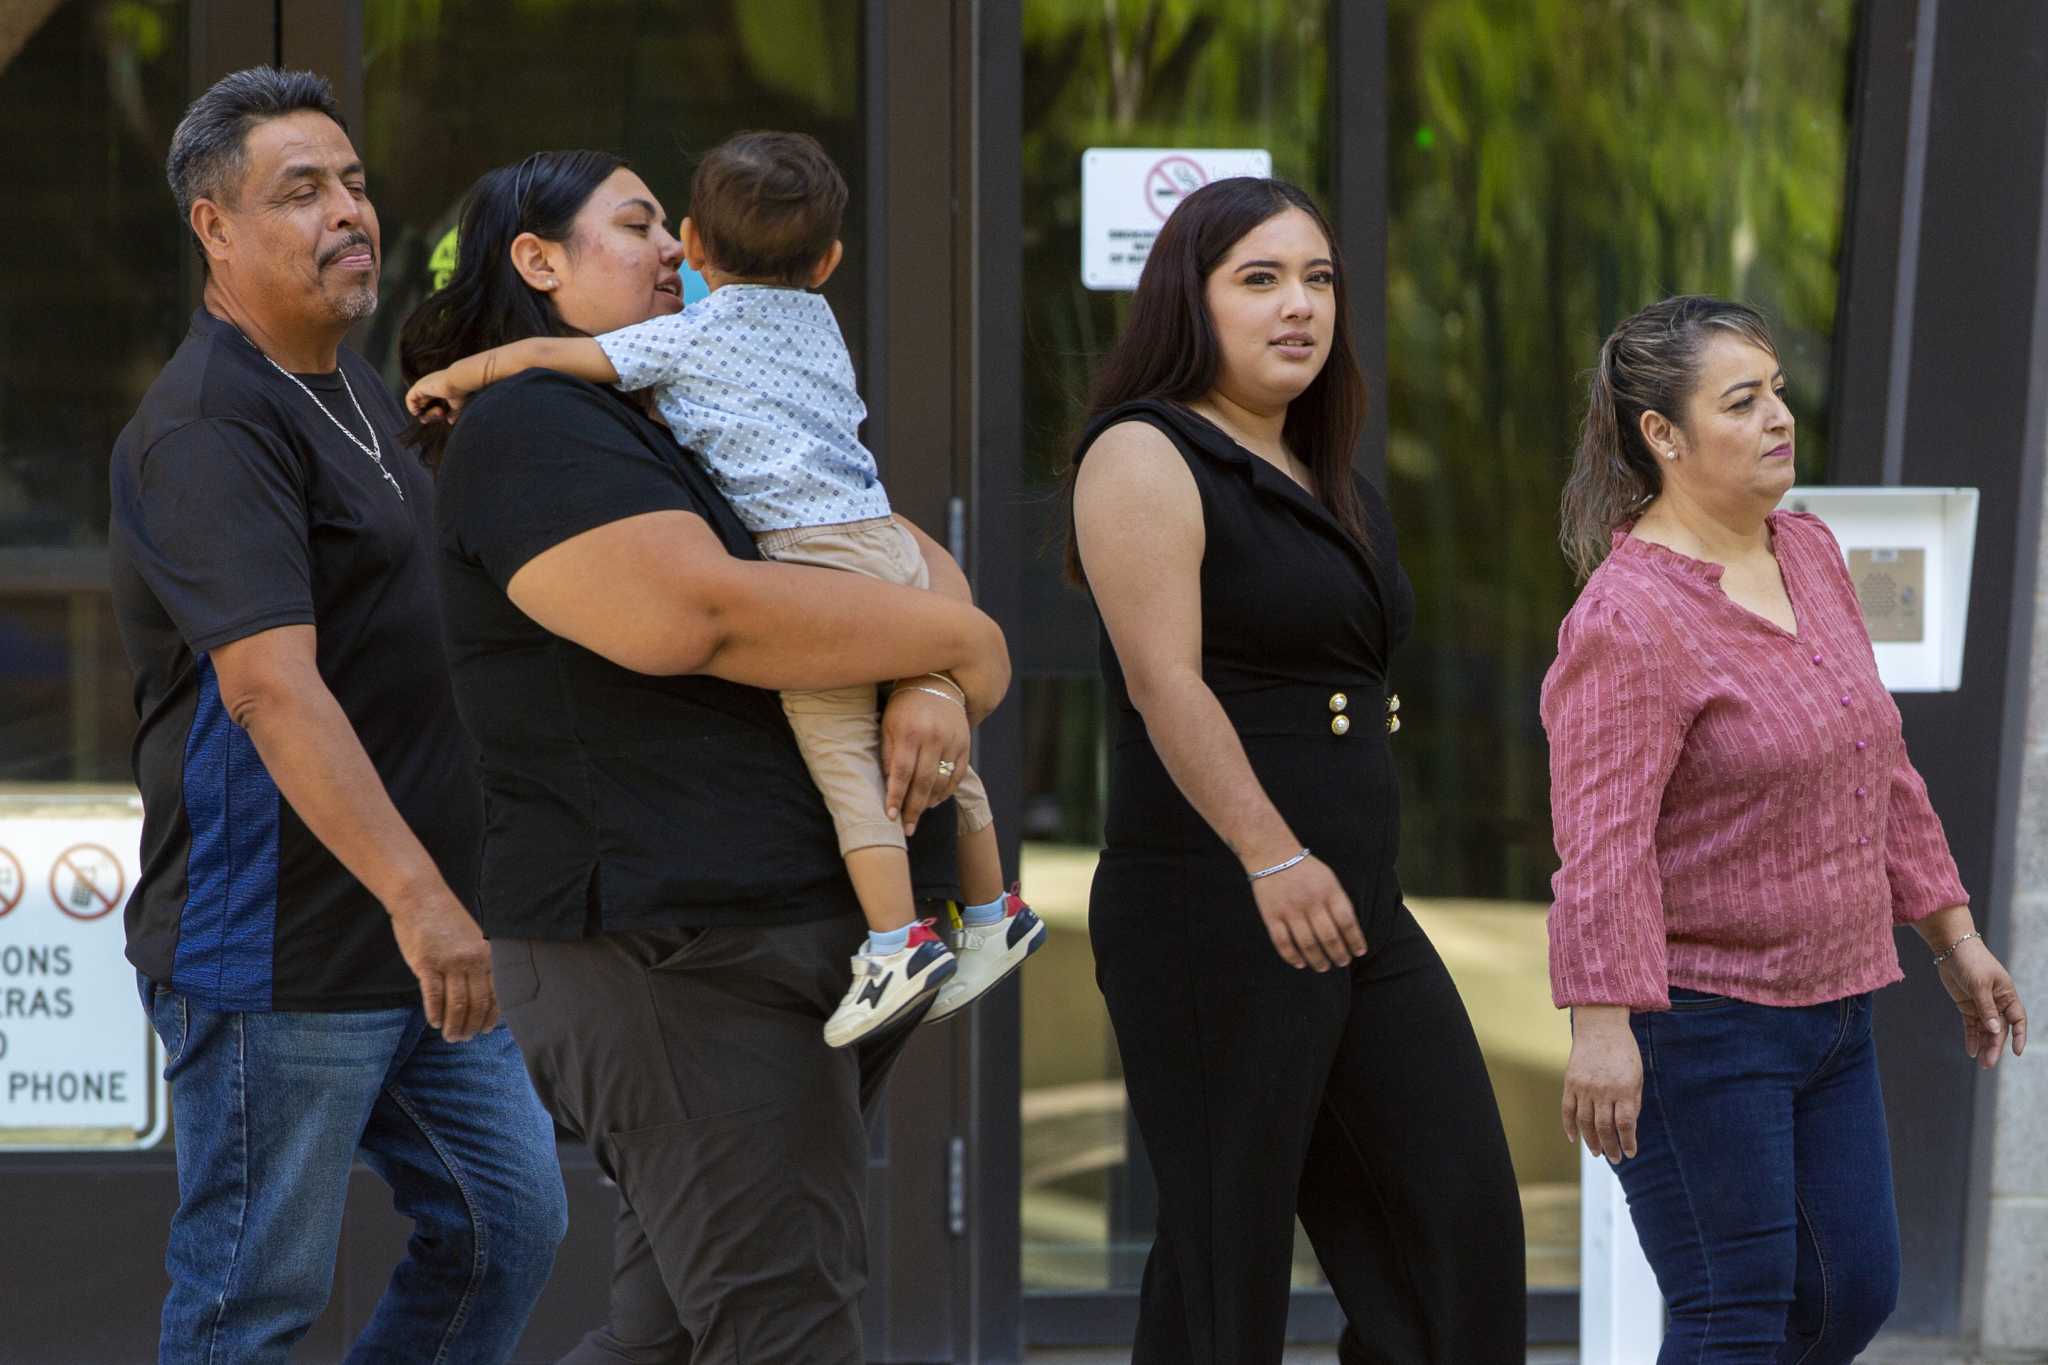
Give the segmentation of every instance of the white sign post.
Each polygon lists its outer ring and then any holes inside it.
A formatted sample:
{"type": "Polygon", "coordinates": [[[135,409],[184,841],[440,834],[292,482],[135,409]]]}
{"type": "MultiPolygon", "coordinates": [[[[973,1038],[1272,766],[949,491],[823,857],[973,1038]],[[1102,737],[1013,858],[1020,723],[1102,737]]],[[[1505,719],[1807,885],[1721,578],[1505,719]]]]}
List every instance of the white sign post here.
{"type": "Polygon", "coordinates": [[[1580,1145],[1581,1215],[1580,1358],[1582,1365],[1652,1365],[1659,1351],[1665,1327],[1664,1306],[1660,1291],[1637,1237],[1621,1186],[1604,1158],[1594,1156],[1580,1145]]]}
{"type": "Polygon", "coordinates": [[[1241,176],[1270,177],[1272,156],[1264,149],[1089,148],[1082,155],[1082,281],[1087,288],[1097,290],[1134,290],[1153,242],[1167,217],[1185,195],[1215,180],[1241,176]]]}
{"type": "Polygon", "coordinates": [[[166,1132],[168,1108],[158,1042],[138,998],[135,972],[124,956],[123,909],[135,877],[141,822],[139,798],[0,795],[0,1150],[112,1149],[153,1146],[166,1132]]]}

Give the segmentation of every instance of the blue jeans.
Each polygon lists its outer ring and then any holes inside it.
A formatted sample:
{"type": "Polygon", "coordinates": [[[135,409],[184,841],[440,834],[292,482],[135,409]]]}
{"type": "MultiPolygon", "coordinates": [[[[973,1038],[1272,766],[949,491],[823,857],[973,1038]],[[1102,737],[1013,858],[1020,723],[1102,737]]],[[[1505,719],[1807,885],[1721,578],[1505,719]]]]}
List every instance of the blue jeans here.
{"type": "Polygon", "coordinates": [[[502,1026],[462,1044],[450,1044],[428,1026],[420,1007],[333,1013],[220,1012],[143,980],[142,993],[166,1053],[177,1153],[180,1205],[171,1225],[159,1360],[165,1365],[260,1365],[284,1361],[328,1301],[351,1166],[357,1154],[393,1188],[396,1208],[414,1222],[406,1253],[347,1360],[353,1365],[438,1362],[489,1365],[509,1360],[566,1229],[566,1204],[550,1121],[539,1105],[509,1031],[502,1026]]]}
{"type": "Polygon", "coordinates": [[[1615,1168],[1671,1316],[1658,1365],[1849,1365],[1891,1314],[1900,1282],[1900,1251],[1889,1149],[1867,994],[1815,1006],[1782,1009],[1673,988],[1670,1012],[1634,1014],[1631,1019],[1645,1069],[1637,1155],[1615,1168]]]}

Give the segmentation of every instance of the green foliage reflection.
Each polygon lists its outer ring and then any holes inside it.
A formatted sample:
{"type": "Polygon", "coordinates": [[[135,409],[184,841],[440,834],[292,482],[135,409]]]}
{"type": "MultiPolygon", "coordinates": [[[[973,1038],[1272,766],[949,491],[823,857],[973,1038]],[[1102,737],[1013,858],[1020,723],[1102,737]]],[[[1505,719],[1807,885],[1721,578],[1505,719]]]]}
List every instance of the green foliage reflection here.
{"type": "MultiPolygon", "coordinates": [[[[1081,284],[1081,157],[1089,147],[1267,148],[1276,173],[1327,196],[1326,120],[1327,26],[1323,7],[1284,0],[1027,0],[1023,7],[1023,136],[1020,151],[1023,204],[1025,478],[1035,497],[1023,508],[1033,543],[1045,550],[1028,575],[1029,598],[1019,656],[1036,677],[1094,678],[1094,621],[1085,600],[1059,586],[1052,487],[1063,466],[1094,366],[1126,319],[1128,294],[1090,291],[1081,284]]],[[[1032,794],[1027,836],[1090,843],[1100,836],[1100,708],[1090,684],[1052,693],[1030,683],[1027,791],[1032,794]]]]}
{"type": "MultiPolygon", "coordinates": [[[[542,148],[595,147],[621,153],[651,186],[672,220],[686,213],[688,181],[700,154],[742,127],[793,128],[817,135],[848,176],[855,192],[844,233],[856,256],[862,241],[863,122],[859,108],[862,9],[842,0],[393,0],[364,0],[365,127],[359,131],[383,227],[383,301],[364,347],[395,384],[397,330],[416,302],[435,285],[434,251],[454,224],[461,196],[479,173],[542,148]]],[[[863,271],[842,270],[826,290],[859,357],[864,307],[863,271]]]]}
{"type": "Polygon", "coordinates": [[[1026,311],[1027,470],[1034,481],[1049,483],[1068,455],[1065,445],[1094,364],[1123,322],[1127,295],[1087,291],[1080,283],[1080,158],[1086,147],[1149,146],[1265,148],[1271,152],[1275,174],[1299,182],[1321,196],[1328,191],[1325,121],[1326,21],[1320,6],[1263,0],[1029,0],[1023,5],[1024,97],[1022,160],[1026,311]]]}
{"type": "MultiPolygon", "coordinates": [[[[1583,372],[1611,324],[1651,299],[1679,290],[1724,293],[1760,305],[1773,319],[1799,418],[1802,478],[1826,476],[1828,379],[1847,155],[1852,0],[1389,0],[1388,374],[1369,376],[1390,417],[1387,486],[1422,607],[1416,635],[1396,664],[1414,718],[1396,745],[1407,793],[1403,875],[1412,893],[1547,901],[1551,855],[1546,758],[1535,697],[1573,588],[1556,547],[1556,504],[1583,403],[1583,372]]],[[[1328,9],[1276,0],[1028,0],[1023,7],[1027,478],[1044,491],[1060,466],[1093,365],[1125,318],[1126,295],[1090,293],[1079,285],[1080,152],[1090,146],[1264,146],[1277,172],[1328,199],[1328,9]]],[[[1086,611],[1037,586],[1025,656],[1040,674],[1091,672],[1086,611]]],[[[1100,826],[1091,770],[1066,762],[1029,780],[1060,815],[1035,833],[1088,840],[1100,826]]],[[[1050,538],[1053,512],[1040,503],[1036,519],[1050,538]]]]}
{"type": "Polygon", "coordinates": [[[1827,455],[1827,389],[1846,163],[1852,0],[1393,0],[1390,6],[1389,491],[1420,600],[1419,630],[1401,660],[1402,687],[1420,714],[1398,747],[1409,778],[1403,877],[1412,891],[1547,901],[1551,867],[1546,756],[1536,709],[1537,686],[1555,651],[1555,628],[1575,593],[1555,547],[1557,497],[1583,407],[1583,374],[1614,321],[1672,292],[1716,292],[1760,305],[1774,321],[1799,422],[1802,478],[1823,478],[1827,455]]]}

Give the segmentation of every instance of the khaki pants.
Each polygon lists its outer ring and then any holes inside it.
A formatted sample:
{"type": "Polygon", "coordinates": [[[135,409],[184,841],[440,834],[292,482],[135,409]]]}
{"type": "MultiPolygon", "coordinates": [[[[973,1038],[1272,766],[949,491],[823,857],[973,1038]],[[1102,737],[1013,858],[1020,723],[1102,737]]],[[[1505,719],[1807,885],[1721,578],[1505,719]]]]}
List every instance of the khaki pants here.
{"type": "MultiPolygon", "coordinates": [[[[865,846],[906,846],[901,824],[886,816],[886,785],[880,762],[880,735],[876,686],[868,685],[823,691],[782,693],[782,703],[807,766],[833,818],[842,855],[865,846]]],[[[781,562],[846,570],[904,586],[929,589],[928,569],[914,536],[889,517],[840,524],[769,531],[755,537],[762,555],[781,562]]],[[[992,814],[983,783],[970,767],[963,772],[955,794],[962,833],[977,832],[991,824],[992,814]]]]}

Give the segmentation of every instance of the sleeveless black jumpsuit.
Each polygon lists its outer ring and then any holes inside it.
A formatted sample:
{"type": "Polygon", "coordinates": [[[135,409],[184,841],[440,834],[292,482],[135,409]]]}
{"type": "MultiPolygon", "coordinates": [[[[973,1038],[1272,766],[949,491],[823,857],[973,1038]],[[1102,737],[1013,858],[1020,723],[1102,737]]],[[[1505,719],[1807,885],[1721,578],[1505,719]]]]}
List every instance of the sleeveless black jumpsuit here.
{"type": "Polygon", "coordinates": [[[1360,476],[1371,551],[1360,547],[1313,496],[1199,416],[1175,404],[1147,401],[1117,407],[1088,427],[1080,452],[1111,424],[1136,419],[1162,430],[1182,454],[1200,492],[1206,539],[1201,571],[1203,676],[1238,732],[1257,778],[1297,835],[1342,881],[1369,944],[1366,956],[1325,974],[1290,967],[1273,950],[1239,861],[1183,797],[1156,754],[1105,631],[1100,654],[1110,705],[1111,750],[1106,842],[1090,900],[1091,939],[1133,1110],[1159,1185],[1158,1233],[1144,1273],[1134,1365],[1263,1365],[1281,1360],[1297,1212],[1349,1324],[1339,1349],[1345,1365],[1504,1365],[1526,1355],[1524,1239],[1518,1191],[1493,1093],[1467,1014],[1438,956],[1403,904],[1395,869],[1400,804],[1385,713],[1388,654],[1412,626],[1415,597],[1395,555],[1395,533],[1380,493],[1360,476]]]}

